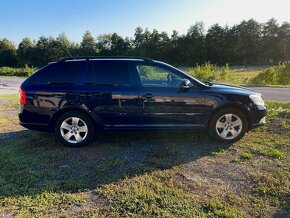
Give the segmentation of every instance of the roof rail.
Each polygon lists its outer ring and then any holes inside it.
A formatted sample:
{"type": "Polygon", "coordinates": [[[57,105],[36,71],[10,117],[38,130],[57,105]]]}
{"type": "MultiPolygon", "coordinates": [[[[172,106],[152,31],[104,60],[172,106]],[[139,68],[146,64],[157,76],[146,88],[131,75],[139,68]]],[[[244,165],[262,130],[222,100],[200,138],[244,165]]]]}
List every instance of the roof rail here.
{"type": "Polygon", "coordinates": [[[152,61],[152,59],[140,57],[132,56],[82,56],[78,57],[71,57],[62,59],[57,62],[63,62],[69,60],[79,60],[84,59],[88,60],[93,59],[138,59],[146,61],[152,61]]]}

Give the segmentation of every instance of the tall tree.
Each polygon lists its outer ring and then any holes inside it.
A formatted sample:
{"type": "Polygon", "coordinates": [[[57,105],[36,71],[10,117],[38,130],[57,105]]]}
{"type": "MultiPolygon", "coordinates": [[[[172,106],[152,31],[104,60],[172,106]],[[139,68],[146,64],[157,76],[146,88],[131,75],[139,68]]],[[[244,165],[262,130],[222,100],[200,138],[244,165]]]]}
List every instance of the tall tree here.
{"type": "Polygon", "coordinates": [[[278,36],[278,45],[280,53],[279,54],[279,61],[285,61],[290,60],[290,23],[288,22],[284,22],[279,29],[278,36]]]}
{"type": "Polygon", "coordinates": [[[0,41],[0,66],[6,66],[15,67],[17,64],[17,52],[15,47],[13,43],[7,39],[5,38],[1,40],[0,41]]]}
{"type": "Polygon", "coordinates": [[[181,63],[182,59],[181,61],[182,58],[179,52],[180,52],[180,44],[179,40],[180,38],[179,33],[175,30],[173,30],[173,31],[170,38],[168,44],[167,42],[166,55],[166,61],[173,64],[177,64],[181,63]]]}
{"type": "Polygon", "coordinates": [[[274,18],[273,18],[264,24],[262,34],[263,32],[263,44],[262,48],[264,56],[265,62],[270,64],[277,63],[279,60],[279,53],[280,53],[278,43],[279,26],[277,22],[274,18]]]}
{"type": "Polygon", "coordinates": [[[97,54],[97,52],[95,40],[91,33],[88,31],[87,30],[83,36],[83,38],[81,44],[81,45],[84,55],[90,56],[90,55],[92,56],[97,54]]]}
{"type": "Polygon", "coordinates": [[[100,55],[109,55],[111,54],[112,40],[112,35],[110,34],[102,34],[97,37],[97,44],[96,42],[97,50],[98,50],[100,55]]]}
{"type": "Polygon", "coordinates": [[[147,54],[146,56],[151,58],[156,59],[158,58],[160,54],[161,40],[161,36],[157,30],[155,28],[151,33],[149,41],[147,44],[147,54]]]}
{"type": "Polygon", "coordinates": [[[245,65],[261,63],[261,50],[260,52],[261,44],[261,25],[256,21],[252,19],[251,19],[247,21],[242,21],[237,27],[238,34],[237,47],[238,58],[239,62],[244,64],[245,65]]]}
{"type": "Polygon", "coordinates": [[[72,48],[72,44],[69,40],[65,34],[66,33],[62,33],[60,34],[59,34],[55,41],[56,41],[57,47],[58,45],[59,55],[62,57],[68,57],[72,56],[71,52],[70,52],[72,48]]]}
{"type": "Polygon", "coordinates": [[[135,30],[133,44],[134,48],[138,49],[139,48],[143,45],[145,41],[145,37],[143,33],[143,29],[141,27],[137,27],[135,30]]]}
{"type": "Polygon", "coordinates": [[[185,59],[186,64],[191,66],[196,64],[197,63],[202,63],[206,61],[206,52],[205,43],[204,28],[204,24],[201,22],[197,22],[189,28],[187,33],[182,43],[183,54],[185,59]]]}
{"type": "Polygon", "coordinates": [[[61,53],[60,52],[59,44],[53,37],[49,37],[41,36],[37,42],[36,45],[35,51],[37,55],[35,55],[35,65],[38,66],[43,66],[47,64],[48,62],[60,60],[58,59],[63,58],[63,54],[61,53]]]}
{"type": "Polygon", "coordinates": [[[226,46],[225,48],[227,30],[217,24],[215,24],[209,28],[207,33],[206,36],[207,59],[208,60],[209,60],[213,63],[218,64],[220,65],[225,64],[226,60],[226,46]]]}
{"type": "Polygon", "coordinates": [[[120,36],[116,33],[113,33],[111,37],[111,54],[114,55],[118,55],[118,56],[122,55],[126,55],[128,51],[130,45],[128,41],[126,41],[120,36]]]}
{"type": "Polygon", "coordinates": [[[30,66],[33,66],[35,63],[34,64],[35,47],[35,43],[31,41],[28,37],[25,37],[19,44],[17,49],[18,59],[19,57],[19,62],[21,65],[25,65],[26,64],[30,66]]]}
{"type": "Polygon", "coordinates": [[[290,59],[290,26],[289,22],[285,22],[280,26],[274,18],[265,23],[259,23],[253,19],[249,20],[245,20],[231,27],[214,24],[205,32],[203,22],[197,22],[189,28],[186,34],[179,34],[174,30],[170,38],[166,32],[160,32],[155,29],[151,32],[146,28],[136,27],[133,39],[124,38],[116,33],[100,35],[95,39],[89,31],[85,32],[81,43],[70,42],[64,33],[59,34],[56,38],[42,36],[35,42],[26,37],[21,41],[16,51],[14,44],[6,39],[0,40],[0,66],[8,66],[25,65],[42,66],[48,63],[71,55],[75,57],[80,56],[107,55],[133,55],[146,57],[163,60],[172,64],[183,66],[193,66],[197,63],[203,63],[207,61],[220,65],[227,63],[234,65],[271,64],[276,64],[290,59]]]}

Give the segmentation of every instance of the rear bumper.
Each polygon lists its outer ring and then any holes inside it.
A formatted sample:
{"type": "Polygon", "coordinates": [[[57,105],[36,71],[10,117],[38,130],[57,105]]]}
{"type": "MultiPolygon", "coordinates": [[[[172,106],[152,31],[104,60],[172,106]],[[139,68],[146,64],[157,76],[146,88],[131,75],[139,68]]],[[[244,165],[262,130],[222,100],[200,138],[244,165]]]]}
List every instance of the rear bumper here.
{"type": "Polygon", "coordinates": [[[41,110],[43,111],[41,111],[36,108],[32,107],[29,107],[27,108],[22,105],[21,105],[18,112],[19,124],[24,127],[31,130],[41,131],[45,131],[46,132],[51,131],[51,126],[50,126],[48,121],[50,117],[46,114],[43,113],[47,111],[41,110]]]}
{"type": "Polygon", "coordinates": [[[50,125],[45,124],[33,123],[27,123],[19,122],[20,125],[28,129],[33,130],[39,131],[50,132],[51,130],[49,126],[50,125]]]}

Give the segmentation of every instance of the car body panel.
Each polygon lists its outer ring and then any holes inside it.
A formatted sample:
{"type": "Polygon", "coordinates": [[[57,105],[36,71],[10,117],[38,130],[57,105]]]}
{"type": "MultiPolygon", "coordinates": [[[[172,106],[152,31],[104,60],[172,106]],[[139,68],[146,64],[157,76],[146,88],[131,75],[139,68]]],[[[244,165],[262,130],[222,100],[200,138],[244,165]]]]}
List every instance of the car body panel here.
{"type": "Polygon", "coordinates": [[[205,98],[201,90],[195,89],[189,90],[185,92],[181,91],[177,88],[156,88],[146,88],[142,90],[142,124],[146,125],[159,126],[173,126],[202,127],[206,126],[206,118],[208,118],[212,109],[212,105],[216,102],[211,102],[211,100],[205,98]]]}
{"type": "Polygon", "coordinates": [[[245,88],[221,84],[213,84],[210,86],[198,81],[194,78],[175,68],[161,62],[150,62],[149,64],[160,66],[173,71],[181,75],[191,81],[193,87],[187,90],[182,90],[179,88],[158,87],[154,88],[143,87],[134,67],[134,64],[143,60],[123,60],[129,63],[132,82],[131,86],[87,86],[82,83],[82,78],[86,74],[87,64],[85,61],[75,85],[35,85],[30,82],[37,77],[37,73],[28,78],[21,86],[26,92],[26,96],[27,104],[20,107],[19,114],[20,124],[28,128],[47,131],[52,130],[56,118],[65,111],[75,110],[79,110],[87,114],[94,120],[97,128],[104,129],[122,129],[131,128],[135,129],[150,128],[181,128],[206,129],[213,114],[221,108],[230,106],[240,108],[247,116],[249,125],[249,129],[259,126],[260,119],[265,116],[267,112],[265,107],[256,106],[250,99],[249,95],[258,93],[245,88]]]}

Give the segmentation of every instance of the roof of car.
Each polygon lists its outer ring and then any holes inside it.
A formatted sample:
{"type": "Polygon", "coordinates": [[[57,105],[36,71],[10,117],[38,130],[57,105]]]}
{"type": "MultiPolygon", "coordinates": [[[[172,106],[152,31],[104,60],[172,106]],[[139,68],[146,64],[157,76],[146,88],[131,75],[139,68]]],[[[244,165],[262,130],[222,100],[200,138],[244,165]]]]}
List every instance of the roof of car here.
{"type": "Polygon", "coordinates": [[[73,61],[86,60],[100,60],[98,59],[107,60],[138,60],[149,61],[153,61],[152,59],[140,57],[130,56],[86,56],[82,57],[73,57],[61,59],[61,60],[57,62],[73,61]]]}

